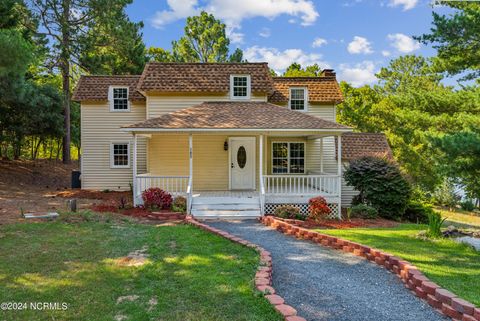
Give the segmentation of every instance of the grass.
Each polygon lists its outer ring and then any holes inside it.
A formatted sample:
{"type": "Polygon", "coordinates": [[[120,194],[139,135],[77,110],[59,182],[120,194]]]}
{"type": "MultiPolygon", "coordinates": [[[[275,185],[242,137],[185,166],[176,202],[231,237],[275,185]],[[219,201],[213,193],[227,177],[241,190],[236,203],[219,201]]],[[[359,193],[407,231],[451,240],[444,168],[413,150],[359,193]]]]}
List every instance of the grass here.
{"type": "Polygon", "coordinates": [[[278,320],[282,319],[264,297],[254,290],[253,279],[259,260],[255,251],[188,225],[166,226],[143,225],[126,222],[82,222],[72,223],[58,222],[6,225],[0,227],[0,302],[66,302],[67,310],[21,311],[2,311],[2,320],[205,320],[278,320]],[[144,246],[148,247],[148,263],[137,267],[121,265],[119,259],[144,246]],[[137,295],[136,300],[117,303],[118,297],[137,295]]]}
{"type": "Polygon", "coordinates": [[[446,224],[452,223],[461,227],[466,227],[470,226],[476,228],[480,228],[480,216],[476,215],[471,212],[460,210],[451,211],[443,208],[438,207],[434,208],[441,213],[442,217],[447,218],[446,224]]]}
{"type": "Polygon", "coordinates": [[[433,281],[463,298],[479,306],[480,302],[480,253],[467,246],[448,239],[424,240],[416,237],[419,231],[425,230],[426,226],[410,224],[403,224],[394,228],[376,228],[329,230],[317,230],[320,232],[346,239],[376,248],[395,255],[414,264],[428,277],[433,281]]]}

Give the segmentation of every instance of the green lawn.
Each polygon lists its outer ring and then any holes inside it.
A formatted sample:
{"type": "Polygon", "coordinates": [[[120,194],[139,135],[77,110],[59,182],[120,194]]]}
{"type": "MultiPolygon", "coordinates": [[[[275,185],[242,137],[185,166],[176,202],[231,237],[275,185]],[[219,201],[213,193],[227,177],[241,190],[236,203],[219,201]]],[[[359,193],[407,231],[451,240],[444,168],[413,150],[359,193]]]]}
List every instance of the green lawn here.
{"type": "Polygon", "coordinates": [[[442,217],[447,218],[447,220],[444,225],[450,225],[451,222],[453,225],[457,225],[460,227],[465,227],[469,226],[475,228],[480,228],[480,216],[473,214],[475,213],[459,210],[451,211],[439,207],[435,209],[441,213],[442,217]]]}
{"type": "Polygon", "coordinates": [[[1,320],[214,320],[281,320],[279,316],[267,300],[254,290],[253,280],[259,260],[258,255],[255,251],[193,227],[185,225],[171,226],[155,226],[116,221],[112,222],[91,222],[69,223],[57,222],[0,226],[0,302],[66,302],[69,309],[58,311],[1,311],[1,320]],[[147,246],[148,260],[146,264],[137,267],[121,265],[121,257],[147,246]],[[130,296],[131,302],[126,297],[118,304],[118,297],[130,296]]]}
{"type": "Polygon", "coordinates": [[[347,239],[391,253],[412,263],[422,270],[426,276],[441,286],[453,292],[459,296],[475,304],[480,306],[480,253],[465,245],[449,240],[423,240],[415,237],[419,231],[426,228],[425,226],[410,224],[403,224],[395,228],[387,228],[328,230],[318,230],[319,232],[347,239]]]}

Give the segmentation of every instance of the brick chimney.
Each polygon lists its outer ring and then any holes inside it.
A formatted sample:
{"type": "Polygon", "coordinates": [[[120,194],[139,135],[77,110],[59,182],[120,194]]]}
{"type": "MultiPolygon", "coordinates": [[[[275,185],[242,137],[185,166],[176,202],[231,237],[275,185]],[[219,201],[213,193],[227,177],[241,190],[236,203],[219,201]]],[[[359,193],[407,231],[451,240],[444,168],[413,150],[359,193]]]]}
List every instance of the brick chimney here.
{"type": "Polygon", "coordinates": [[[325,69],[321,72],[321,76],[324,77],[336,77],[336,74],[333,69],[325,69]]]}

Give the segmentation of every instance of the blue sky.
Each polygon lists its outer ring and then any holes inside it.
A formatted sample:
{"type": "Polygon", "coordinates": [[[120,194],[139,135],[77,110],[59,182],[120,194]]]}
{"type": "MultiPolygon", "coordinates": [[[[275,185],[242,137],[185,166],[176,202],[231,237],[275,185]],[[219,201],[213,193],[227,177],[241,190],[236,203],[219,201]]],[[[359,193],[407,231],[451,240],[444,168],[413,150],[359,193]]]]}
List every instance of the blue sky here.
{"type": "Polygon", "coordinates": [[[323,68],[335,68],[339,79],[348,81],[357,86],[376,82],[375,73],[391,59],[404,54],[434,55],[435,51],[430,47],[417,43],[410,37],[428,32],[431,26],[432,10],[444,14],[449,10],[444,7],[432,7],[431,0],[320,0],[316,1],[304,0],[171,0],[163,1],[136,0],[126,9],[132,20],[145,22],[144,39],[147,46],[156,46],[169,49],[172,41],[181,37],[187,16],[198,14],[203,9],[212,13],[226,23],[230,38],[232,51],[239,46],[244,52],[244,57],[251,61],[267,61],[274,70],[281,72],[294,61],[305,65],[317,63],[323,68]]]}

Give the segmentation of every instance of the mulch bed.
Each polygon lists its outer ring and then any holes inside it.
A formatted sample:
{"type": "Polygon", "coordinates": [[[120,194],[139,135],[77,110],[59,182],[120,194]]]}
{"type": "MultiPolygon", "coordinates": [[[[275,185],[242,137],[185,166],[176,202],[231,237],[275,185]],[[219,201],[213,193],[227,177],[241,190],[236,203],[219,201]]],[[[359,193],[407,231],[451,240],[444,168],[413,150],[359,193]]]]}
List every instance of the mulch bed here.
{"type": "Polygon", "coordinates": [[[318,221],[308,220],[304,221],[300,220],[282,219],[277,217],[275,218],[300,227],[311,229],[318,228],[336,229],[359,228],[388,228],[398,226],[400,223],[393,221],[380,218],[376,219],[367,219],[353,218],[349,220],[343,219],[345,220],[326,219],[318,221]]]}
{"type": "Polygon", "coordinates": [[[117,206],[106,203],[102,204],[97,204],[90,207],[90,209],[96,212],[105,213],[107,212],[112,213],[116,213],[136,218],[143,218],[151,220],[185,220],[185,214],[180,212],[173,212],[169,210],[154,211],[144,208],[140,207],[120,209],[117,206]]]}
{"type": "Polygon", "coordinates": [[[109,192],[91,190],[79,189],[70,189],[57,193],[56,196],[64,198],[92,199],[102,200],[109,201],[118,201],[122,198],[131,198],[132,194],[130,191],[107,191],[109,192]]]}

